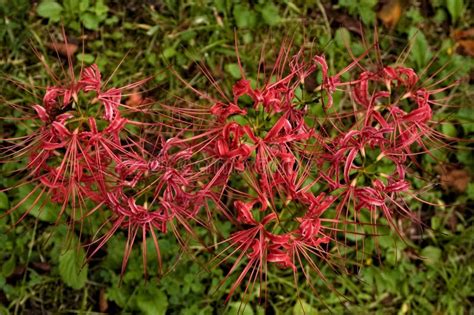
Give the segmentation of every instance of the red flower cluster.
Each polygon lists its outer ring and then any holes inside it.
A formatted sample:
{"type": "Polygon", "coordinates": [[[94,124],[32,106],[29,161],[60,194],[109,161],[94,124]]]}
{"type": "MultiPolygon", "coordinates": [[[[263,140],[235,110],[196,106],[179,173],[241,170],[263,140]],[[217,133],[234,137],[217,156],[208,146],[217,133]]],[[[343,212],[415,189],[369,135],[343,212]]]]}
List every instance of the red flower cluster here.
{"type": "Polygon", "coordinates": [[[347,245],[347,234],[373,235],[365,229],[359,233],[357,227],[366,226],[375,233],[381,217],[398,232],[395,217],[402,216],[419,222],[403,201],[403,194],[412,192],[405,175],[408,162],[415,161],[414,154],[427,150],[423,141],[435,132],[430,128],[432,92],[420,87],[417,76],[412,69],[401,67],[384,67],[360,73],[354,80],[343,82],[340,76],[361,64],[357,59],[338,74],[330,75],[324,56],[315,55],[309,56],[302,49],[290,59],[288,50],[282,50],[267,80],[260,86],[254,87],[241,70],[243,78],[233,85],[233,99],[220,100],[198,91],[198,95],[211,101],[209,109],[169,108],[173,113],[193,119],[192,137],[182,140],[193,142],[192,153],[206,163],[202,169],[211,170],[203,189],[226,199],[227,208],[221,203],[215,207],[224,207],[221,212],[231,214],[234,231],[223,243],[228,244],[218,256],[220,263],[232,262],[228,277],[239,270],[240,274],[231,286],[229,297],[248,275],[247,289],[257,280],[264,281],[269,264],[293,270],[296,282],[300,270],[309,282],[311,278],[304,266],[309,266],[319,274],[318,263],[339,264],[338,247],[347,245]],[[319,77],[319,86],[307,92],[305,81],[319,77]],[[333,104],[342,94],[351,99],[353,104],[333,104]],[[314,114],[316,107],[322,107],[322,117],[314,114]]]}
{"type": "MultiPolygon", "coordinates": [[[[39,200],[42,194],[46,193],[51,201],[63,204],[58,213],[58,220],[69,206],[74,210],[88,208],[87,201],[102,202],[101,193],[104,189],[106,175],[105,171],[110,164],[118,161],[114,152],[122,149],[120,135],[128,121],[120,115],[121,89],[102,90],[100,72],[95,64],[82,72],[79,80],[72,79],[67,85],[60,85],[47,88],[41,104],[32,105],[37,115],[29,118],[36,130],[22,139],[20,144],[9,147],[4,155],[5,161],[9,162],[11,157],[20,158],[27,157],[28,161],[25,168],[28,172],[27,181],[35,185],[34,191],[41,191],[34,203],[39,200]]],[[[72,220],[78,220],[81,215],[73,212],[72,220]]]]}
{"type": "Polygon", "coordinates": [[[83,70],[79,78],[66,85],[47,88],[41,105],[33,105],[37,130],[6,150],[3,159],[8,162],[14,154],[27,157],[28,181],[36,185],[31,195],[37,190],[47,194],[50,201],[61,204],[57,220],[70,208],[74,209],[71,219],[79,222],[99,211],[109,215],[91,245],[90,255],[94,254],[121,228],[129,233],[122,268],[123,273],[135,241],[141,238],[143,258],[146,267],[146,238],[151,236],[161,265],[158,237],[171,231],[184,248],[190,237],[198,239],[195,227],[204,227],[215,234],[214,219],[232,222],[233,232],[217,245],[226,244],[214,261],[221,264],[231,261],[228,277],[240,269],[240,274],[230,288],[229,298],[248,275],[248,285],[266,279],[269,264],[293,271],[297,282],[299,270],[310,281],[311,277],[306,266],[320,274],[319,263],[338,265],[338,246],[349,246],[346,236],[351,233],[369,236],[369,232],[357,232],[354,226],[376,227],[382,216],[396,230],[395,217],[401,215],[416,221],[400,195],[411,191],[406,171],[408,161],[417,163],[413,154],[427,150],[423,140],[433,132],[430,126],[432,92],[420,87],[417,76],[412,69],[400,67],[384,67],[360,73],[354,80],[343,82],[342,75],[360,62],[355,61],[338,74],[331,75],[324,57],[301,50],[291,57],[288,49],[282,48],[267,80],[257,87],[245,76],[233,86],[231,100],[219,89],[222,99],[215,99],[206,93],[192,89],[209,101],[209,106],[190,104],[161,105],[156,116],[150,118],[147,105],[132,109],[121,103],[122,91],[138,87],[143,81],[120,88],[105,89],[96,64],[83,70]],[[311,78],[320,84],[310,90],[305,83],[311,78]],[[342,95],[353,101],[348,106],[340,101],[342,95]]]}

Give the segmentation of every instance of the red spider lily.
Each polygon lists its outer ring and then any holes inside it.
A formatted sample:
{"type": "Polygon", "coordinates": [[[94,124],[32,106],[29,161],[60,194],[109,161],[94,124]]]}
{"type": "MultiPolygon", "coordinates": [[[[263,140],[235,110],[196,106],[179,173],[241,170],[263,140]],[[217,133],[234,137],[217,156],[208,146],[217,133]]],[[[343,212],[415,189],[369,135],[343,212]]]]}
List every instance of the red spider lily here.
{"type": "Polygon", "coordinates": [[[272,264],[284,269],[291,269],[295,275],[295,281],[297,281],[297,274],[299,265],[304,275],[311,281],[310,277],[304,270],[307,263],[316,271],[320,272],[314,259],[328,262],[328,253],[321,245],[328,244],[331,239],[330,235],[331,227],[323,226],[322,222],[332,223],[335,221],[322,218],[321,216],[337,199],[333,197],[326,197],[322,194],[316,197],[309,193],[304,193],[296,202],[307,207],[303,216],[293,218],[296,227],[282,234],[272,232],[282,224],[279,217],[281,213],[273,211],[268,214],[260,215],[261,221],[257,220],[252,212],[258,202],[262,205],[258,211],[268,213],[269,209],[261,200],[255,199],[249,202],[235,201],[234,205],[237,213],[236,223],[244,225],[239,231],[235,232],[225,241],[229,246],[222,251],[216,258],[224,256],[226,252],[231,252],[218,263],[223,264],[233,256],[237,256],[224,281],[233,273],[237,271],[238,266],[243,264],[243,259],[247,260],[236,281],[231,286],[227,301],[248,274],[248,281],[244,294],[253,288],[256,281],[265,282],[267,277],[268,264],[272,264]]]}
{"type": "Polygon", "coordinates": [[[172,140],[161,144],[161,150],[158,156],[153,156],[144,150],[143,143],[136,143],[125,150],[123,154],[118,152],[118,160],[115,169],[116,179],[106,185],[107,193],[105,203],[112,213],[108,220],[112,225],[103,235],[97,236],[90,244],[90,257],[97,253],[119,229],[125,229],[127,233],[127,242],[123,257],[122,270],[122,275],[124,274],[133,246],[137,238],[142,238],[142,249],[144,272],[147,273],[147,263],[146,240],[147,236],[151,235],[158,257],[159,273],[162,269],[162,260],[158,240],[160,236],[172,232],[181,246],[186,249],[186,241],[181,234],[186,233],[197,239],[198,238],[192,227],[194,224],[205,225],[198,217],[200,210],[204,208],[205,198],[196,192],[195,174],[189,164],[190,154],[185,150],[170,154],[169,150],[174,149],[172,140]]]}
{"type": "MultiPolygon", "coordinates": [[[[193,111],[180,108],[177,114],[186,114],[189,118],[199,114],[199,128],[191,128],[195,135],[185,141],[199,140],[200,144],[195,147],[200,157],[211,165],[227,163],[233,167],[223,167],[207,182],[206,191],[216,190],[223,196],[233,196],[234,209],[226,212],[234,214],[236,231],[225,242],[229,245],[219,256],[229,253],[221,263],[236,257],[227,277],[238,270],[237,266],[247,259],[247,264],[230,289],[231,295],[247,276],[248,282],[244,293],[253,286],[256,280],[264,281],[269,263],[292,269],[295,274],[299,268],[308,265],[318,273],[317,261],[330,264],[327,247],[347,246],[345,235],[355,232],[347,231],[346,225],[377,226],[375,219],[382,214],[395,229],[394,220],[398,214],[415,220],[414,216],[400,199],[402,194],[410,189],[406,179],[406,158],[411,155],[412,144],[419,144],[424,148],[422,141],[423,135],[431,118],[430,93],[419,87],[419,78],[412,69],[400,67],[382,67],[380,71],[364,71],[355,81],[341,82],[342,74],[353,69],[367,53],[356,59],[340,72],[331,76],[324,56],[309,56],[302,50],[292,57],[282,47],[269,80],[254,88],[241,70],[243,78],[232,86],[232,100],[211,100],[212,106],[206,111],[213,118],[205,119],[205,107],[193,111]],[[309,118],[307,107],[302,105],[295,92],[306,78],[319,71],[322,75],[322,83],[314,92],[323,91],[326,97],[318,102],[330,111],[333,101],[333,95],[338,87],[351,86],[355,103],[363,108],[330,116],[318,122],[320,129],[308,125],[309,118]],[[286,219],[278,209],[293,202],[299,204],[299,215],[286,219]],[[369,170],[378,163],[394,165],[393,173],[379,175],[369,170]],[[253,102],[253,111],[238,104],[242,96],[248,96],[253,102]],[[371,214],[371,222],[361,222],[358,210],[367,209],[371,214]],[[237,186],[229,180],[232,176],[243,179],[245,183],[237,186]],[[283,232],[276,227],[282,225],[281,219],[292,227],[283,232]],[[324,192],[334,191],[334,195],[325,196],[324,192]],[[320,193],[317,198],[313,193],[314,188],[320,193]],[[365,181],[374,185],[360,184],[365,181]]],[[[199,96],[206,98],[207,94],[197,92],[199,96]]]]}
{"type": "MultiPolygon", "coordinates": [[[[228,301],[234,292],[244,279],[246,275],[250,272],[250,278],[248,284],[252,283],[252,289],[257,278],[263,281],[264,274],[267,268],[266,264],[271,242],[270,238],[268,238],[265,230],[265,226],[276,218],[276,214],[270,214],[263,218],[261,222],[257,222],[250,213],[249,209],[245,210],[246,207],[240,207],[242,214],[240,218],[242,219],[241,223],[251,222],[252,227],[248,229],[239,231],[231,235],[227,241],[230,245],[226,250],[235,248],[231,254],[223,259],[220,263],[222,263],[230,257],[234,253],[239,252],[235,262],[226,276],[221,283],[223,284],[228,278],[237,269],[245,255],[248,259],[246,265],[235,282],[231,287],[226,301],[228,301]]],[[[224,255],[222,253],[215,258],[224,255]]],[[[249,287],[247,284],[246,292],[249,287]]],[[[278,258],[275,262],[279,262],[278,258]]]]}
{"type": "Polygon", "coordinates": [[[105,179],[108,165],[113,161],[117,162],[117,155],[124,152],[119,137],[127,122],[118,112],[118,104],[120,100],[120,90],[112,89],[104,93],[100,93],[100,73],[97,66],[93,65],[82,72],[81,78],[77,83],[72,75],[68,83],[47,88],[41,104],[36,104],[32,106],[36,114],[34,121],[38,131],[29,136],[21,143],[6,149],[5,159],[14,156],[19,160],[27,156],[28,162],[26,168],[28,175],[25,179],[44,186],[43,192],[53,201],[62,204],[61,208],[58,212],[58,221],[69,205],[73,210],[72,215],[75,221],[87,212],[87,199],[100,203],[104,201],[101,195],[105,188],[105,179]],[[86,116],[93,113],[87,113],[83,104],[78,102],[78,92],[87,94],[94,90],[98,95],[99,103],[104,106],[105,116],[86,116]],[[98,130],[96,120],[105,118],[107,122],[102,130],[98,130]],[[76,215],[76,210],[80,210],[81,215],[76,215]]]}
{"type": "Polygon", "coordinates": [[[242,138],[246,131],[245,129],[235,122],[231,122],[225,126],[222,132],[222,136],[218,138],[216,142],[217,150],[217,154],[219,157],[227,160],[232,159],[232,164],[236,170],[243,171],[244,167],[244,161],[249,157],[251,152],[251,148],[246,144],[242,143],[242,138]]]}
{"type": "Polygon", "coordinates": [[[242,77],[227,94],[205,69],[204,73],[217,90],[218,98],[197,90],[180,78],[200,99],[196,104],[178,96],[174,105],[160,104],[157,115],[149,119],[148,114],[156,112],[141,103],[139,109],[121,104],[123,91],[143,84],[144,80],[120,88],[106,87],[97,65],[83,69],[77,81],[71,72],[70,82],[47,88],[42,101],[33,105],[34,134],[11,140],[20,142],[6,148],[1,160],[9,161],[15,155],[28,161],[26,182],[38,185],[25,198],[35,198],[34,205],[39,204],[41,195],[46,194],[49,201],[61,204],[58,220],[67,208],[73,207],[72,219],[81,222],[99,212],[106,218],[88,246],[91,257],[122,229],[127,236],[122,263],[122,276],[125,271],[135,243],[141,240],[144,269],[147,274],[147,238],[151,238],[157,254],[160,273],[163,259],[158,240],[171,231],[183,251],[189,251],[189,239],[201,242],[195,229],[202,226],[215,236],[222,237],[213,220],[226,220],[233,224],[231,234],[207,249],[219,248],[220,252],[211,262],[231,265],[223,283],[236,273],[236,279],[230,286],[227,302],[245,281],[244,299],[259,280],[262,296],[271,267],[293,272],[296,287],[302,275],[314,291],[314,274],[332,289],[321,270],[321,264],[345,272],[344,259],[339,253],[341,248],[354,245],[346,237],[352,233],[366,238],[378,235],[359,228],[379,226],[377,222],[382,215],[394,230],[401,234],[395,222],[401,216],[420,223],[402,199],[411,192],[407,160],[416,165],[415,153],[429,152],[426,139],[438,136],[431,127],[433,95],[441,91],[423,87],[417,74],[411,68],[380,66],[373,71],[362,68],[360,62],[368,51],[335,74],[330,74],[324,55],[315,55],[302,48],[291,56],[291,49],[283,45],[277,55],[273,68],[260,79],[260,66],[255,86],[246,76],[238,59],[242,77]],[[342,93],[345,86],[353,99],[353,103],[333,105],[336,90],[342,93]],[[359,65],[363,71],[354,80],[343,82],[342,75],[359,65]],[[307,91],[304,81],[319,74],[322,78],[320,85],[307,91]],[[321,116],[312,114],[314,107],[324,108],[321,116]],[[388,172],[378,173],[379,165],[387,166],[388,172]],[[369,213],[370,222],[363,222],[364,211],[369,213]]]}
{"type": "Polygon", "coordinates": [[[232,104],[226,104],[218,102],[210,108],[210,113],[217,117],[219,121],[225,121],[228,117],[236,114],[240,114],[245,115],[247,111],[240,109],[237,105],[230,103],[232,104]]]}
{"type": "Polygon", "coordinates": [[[100,92],[101,84],[101,74],[97,65],[93,63],[93,65],[83,70],[79,83],[82,88],[85,92],[94,91],[98,93],[100,92]]]}

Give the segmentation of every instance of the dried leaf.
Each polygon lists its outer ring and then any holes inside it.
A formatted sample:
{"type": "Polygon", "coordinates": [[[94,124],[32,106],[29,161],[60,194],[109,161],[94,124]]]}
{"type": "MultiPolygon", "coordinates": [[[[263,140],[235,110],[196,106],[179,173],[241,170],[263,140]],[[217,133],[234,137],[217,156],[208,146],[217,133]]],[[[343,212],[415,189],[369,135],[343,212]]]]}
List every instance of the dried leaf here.
{"type": "Polygon", "coordinates": [[[99,292],[99,311],[102,313],[106,313],[108,310],[109,305],[108,304],[107,297],[105,293],[105,289],[103,288],[101,288],[99,292]]]}
{"type": "Polygon", "coordinates": [[[331,26],[335,28],[344,27],[355,34],[362,35],[361,26],[361,22],[355,18],[349,15],[342,10],[337,10],[333,8],[329,3],[324,6],[327,15],[331,20],[331,26]]]}
{"type": "Polygon", "coordinates": [[[126,102],[126,105],[132,107],[136,107],[142,104],[143,103],[143,99],[141,93],[140,93],[138,88],[134,88],[128,96],[128,98],[126,102]]]}
{"type": "Polygon", "coordinates": [[[402,14],[403,8],[400,0],[389,0],[388,2],[384,4],[378,12],[377,15],[378,17],[387,28],[393,29],[397,24],[402,14]]]}
{"type": "Polygon", "coordinates": [[[473,39],[470,39],[466,40],[461,40],[457,41],[458,47],[457,51],[461,54],[465,55],[474,56],[474,41],[473,39]]]}
{"type": "Polygon", "coordinates": [[[53,50],[59,54],[63,56],[68,57],[72,56],[78,49],[78,45],[71,43],[58,43],[55,42],[47,44],[47,47],[53,50]]]}
{"type": "Polygon", "coordinates": [[[32,262],[32,265],[33,269],[44,272],[49,272],[51,269],[51,265],[49,263],[43,262],[32,262]]]}
{"type": "Polygon", "coordinates": [[[469,28],[471,29],[463,30],[458,29],[454,31],[453,31],[452,35],[453,39],[458,40],[463,39],[474,38],[474,28],[469,28]]]}
{"type": "Polygon", "coordinates": [[[467,170],[463,169],[457,169],[452,166],[448,166],[444,167],[439,166],[435,169],[440,175],[440,182],[443,189],[448,190],[452,190],[460,193],[465,192],[469,184],[470,180],[470,176],[467,170]]]}
{"type": "Polygon", "coordinates": [[[451,36],[456,42],[456,52],[463,55],[474,56],[474,28],[469,28],[471,29],[461,30],[454,30],[451,36]]]}

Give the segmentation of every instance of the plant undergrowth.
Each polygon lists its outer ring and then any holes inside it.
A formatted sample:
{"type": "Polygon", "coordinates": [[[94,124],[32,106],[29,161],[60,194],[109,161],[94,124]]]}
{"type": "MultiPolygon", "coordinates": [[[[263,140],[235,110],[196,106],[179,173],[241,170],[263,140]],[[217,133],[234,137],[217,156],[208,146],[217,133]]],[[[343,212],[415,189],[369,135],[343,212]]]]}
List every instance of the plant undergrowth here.
{"type": "Polygon", "coordinates": [[[17,5],[0,1],[2,91],[0,113],[1,151],[0,218],[2,266],[0,276],[1,313],[43,313],[47,312],[181,314],[276,314],[377,313],[464,314],[470,311],[472,300],[472,207],[474,200],[472,176],[472,59],[456,31],[469,28],[470,7],[462,1],[428,2],[408,6],[391,0],[392,9],[368,0],[356,6],[346,1],[323,3],[257,1],[251,4],[223,1],[202,4],[166,2],[48,1],[19,1],[17,5]]]}

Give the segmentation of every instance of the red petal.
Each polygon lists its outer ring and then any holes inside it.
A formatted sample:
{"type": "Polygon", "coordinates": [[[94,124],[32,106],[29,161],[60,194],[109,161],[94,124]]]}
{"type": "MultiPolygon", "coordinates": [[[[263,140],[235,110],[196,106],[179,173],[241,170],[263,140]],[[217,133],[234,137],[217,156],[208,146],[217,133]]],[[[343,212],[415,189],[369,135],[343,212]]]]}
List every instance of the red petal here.
{"type": "Polygon", "coordinates": [[[49,116],[46,111],[45,108],[39,105],[36,104],[32,106],[41,120],[44,122],[47,122],[49,120],[49,116]]]}

